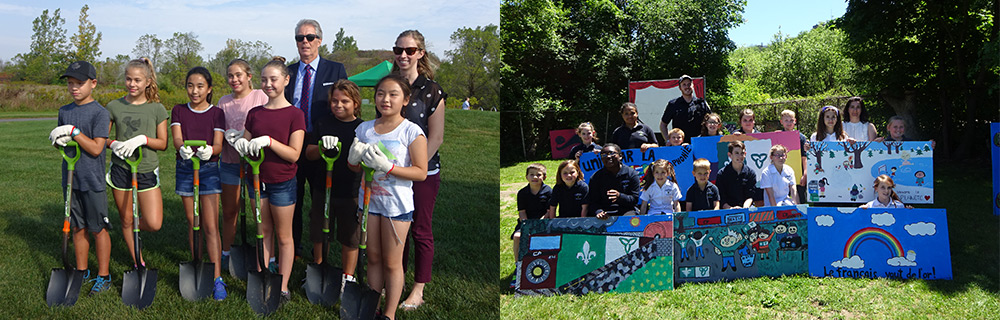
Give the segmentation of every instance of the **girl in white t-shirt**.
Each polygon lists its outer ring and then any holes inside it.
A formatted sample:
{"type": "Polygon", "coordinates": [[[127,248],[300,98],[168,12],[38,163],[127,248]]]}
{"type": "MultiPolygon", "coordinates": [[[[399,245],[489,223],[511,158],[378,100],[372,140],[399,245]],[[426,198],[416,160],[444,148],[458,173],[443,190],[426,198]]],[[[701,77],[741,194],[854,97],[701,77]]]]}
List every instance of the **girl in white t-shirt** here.
{"type": "Polygon", "coordinates": [[[843,122],[843,126],[846,136],[861,141],[869,141],[876,140],[877,136],[877,131],[875,126],[868,119],[868,114],[865,108],[861,97],[852,97],[848,99],[845,107],[845,111],[848,115],[848,121],[843,122]]]}
{"type": "Polygon", "coordinates": [[[672,164],[668,160],[660,159],[648,166],[645,173],[643,191],[640,195],[642,202],[640,213],[644,215],[651,214],[670,214],[681,211],[679,201],[682,195],[676,181],[675,172],[672,164]]]}
{"type": "MultiPolygon", "coordinates": [[[[351,170],[360,171],[359,162],[363,161],[366,166],[375,170],[374,179],[371,188],[367,229],[370,234],[367,239],[368,286],[377,291],[385,290],[385,305],[382,314],[390,318],[394,318],[404,284],[402,257],[404,244],[413,216],[414,205],[412,185],[414,181],[426,180],[428,159],[427,150],[427,140],[420,127],[404,118],[401,111],[410,99],[411,89],[408,81],[395,73],[383,78],[377,83],[374,103],[382,116],[374,120],[364,122],[355,129],[356,138],[351,147],[348,159],[351,170]]],[[[362,184],[358,197],[363,198],[365,189],[362,184]]]]}
{"type": "Polygon", "coordinates": [[[900,201],[900,199],[893,189],[895,186],[893,179],[889,176],[884,174],[879,176],[875,179],[874,186],[876,193],[876,199],[858,207],[863,209],[868,208],[913,208],[912,206],[906,205],[900,201]]]}
{"type": "Polygon", "coordinates": [[[787,149],[782,145],[774,145],[770,150],[770,156],[771,164],[762,172],[762,176],[760,182],[760,186],[765,192],[765,206],[775,206],[796,205],[798,197],[795,186],[795,182],[794,173],[791,167],[785,164],[787,156],[787,149]]]}
{"type": "Polygon", "coordinates": [[[818,118],[816,131],[810,136],[810,141],[825,141],[829,142],[844,141],[848,138],[843,129],[842,117],[840,113],[840,110],[833,106],[825,106],[820,110],[818,118]]]}

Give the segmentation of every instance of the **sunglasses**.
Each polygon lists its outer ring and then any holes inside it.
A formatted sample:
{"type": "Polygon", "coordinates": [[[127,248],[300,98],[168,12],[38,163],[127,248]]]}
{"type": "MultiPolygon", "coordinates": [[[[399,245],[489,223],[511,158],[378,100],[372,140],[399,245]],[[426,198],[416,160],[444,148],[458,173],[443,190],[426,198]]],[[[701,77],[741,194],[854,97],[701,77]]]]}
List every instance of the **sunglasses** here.
{"type": "Polygon", "coordinates": [[[394,45],[393,50],[394,54],[399,55],[403,53],[404,51],[408,54],[406,55],[411,55],[415,54],[418,50],[421,50],[417,47],[405,47],[407,48],[399,47],[395,47],[394,45]]]}
{"type": "Polygon", "coordinates": [[[304,39],[308,40],[310,42],[316,39],[316,38],[320,38],[318,35],[314,34],[308,34],[306,35],[295,35],[295,38],[296,42],[300,42],[304,39]]]}

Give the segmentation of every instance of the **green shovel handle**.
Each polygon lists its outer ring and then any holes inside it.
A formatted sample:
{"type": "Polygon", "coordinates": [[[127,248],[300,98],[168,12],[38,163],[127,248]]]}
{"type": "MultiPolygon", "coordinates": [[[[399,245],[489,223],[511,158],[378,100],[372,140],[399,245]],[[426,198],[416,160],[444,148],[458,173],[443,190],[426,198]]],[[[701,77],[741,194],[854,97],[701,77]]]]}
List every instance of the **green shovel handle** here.
{"type": "Polygon", "coordinates": [[[323,141],[321,140],[319,141],[320,155],[326,163],[326,170],[331,171],[333,167],[334,163],[340,156],[342,152],[342,143],[339,141],[337,142],[336,147],[337,152],[335,156],[331,157],[327,157],[323,151],[323,141]]]}
{"type": "MultiPolygon", "coordinates": [[[[184,140],[183,145],[190,147],[205,147],[208,143],[204,140],[184,140]]],[[[193,163],[193,170],[200,170],[200,160],[197,156],[193,156],[191,159],[193,163]]]]}
{"type": "Polygon", "coordinates": [[[264,154],[263,149],[262,147],[258,155],[260,155],[258,159],[256,160],[253,159],[249,156],[244,156],[243,158],[246,162],[250,164],[252,174],[259,174],[260,172],[259,168],[264,159],[264,154]]]}
{"type": "Polygon", "coordinates": [[[67,162],[68,166],[68,170],[75,170],[75,164],[81,156],[79,144],[74,141],[68,141],[65,147],[59,149],[63,159],[67,162]],[[69,157],[66,152],[66,147],[74,147],[76,151],[74,157],[69,157]]]}
{"type": "Polygon", "coordinates": [[[138,166],[141,161],[142,157],[142,148],[141,146],[136,149],[137,158],[134,160],[127,158],[123,160],[128,164],[129,164],[131,171],[131,173],[137,173],[138,169],[138,166]]]}

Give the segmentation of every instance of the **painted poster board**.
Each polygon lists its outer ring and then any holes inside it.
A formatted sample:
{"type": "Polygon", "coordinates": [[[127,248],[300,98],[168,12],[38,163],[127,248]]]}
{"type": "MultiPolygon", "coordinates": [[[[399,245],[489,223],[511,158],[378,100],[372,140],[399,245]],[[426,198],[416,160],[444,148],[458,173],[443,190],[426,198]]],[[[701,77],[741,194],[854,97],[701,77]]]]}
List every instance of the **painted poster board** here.
{"type": "Polygon", "coordinates": [[[810,203],[866,203],[874,199],[874,191],[873,184],[876,177],[882,174],[890,175],[896,184],[895,191],[899,196],[901,201],[907,204],[930,204],[934,202],[933,150],[930,141],[891,141],[877,142],[873,141],[839,142],[819,142],[811,141],[807,158],[807,166],[809,170],[807,185],[807,198],[810,203]]]}
{"type": "Polygon", "coordinates": [[[589,218],[569,218],[526,220],[522,226],[522,237],[515,277],[515,295],[541,295],[602,293],[609,292],[643,292],[673,289],[672,216],[667,215],[649,216],[624,216],[605,219],[589,218]]]}
{"type": "Polygon", "coordinates": [[[801,161],[801,151],[798,131],[774,132],[734,135],[696,137],[691,139],[695,154],[695,158],[706,158],[712,165],[710,180],[715,181],[718,170],[729,163],[728,152],[728,143],[735,141],[743,141],[746,147],[746,153],[745,164],[755,172],[759,181],[762,171],[770,165],[769,153],[770,147],[777,144],[785,146],[788,150],[786,164],[793,168],[796,179],[800,179],[802,174],[801,161]]]}
{"type": "Polygon", "coordinates": [[[952,279],[952,271],[946,212],[942,209],[871,209],[819,207],[811,207],[809,214],[809,224],[808,231],[810,238],[824,240],[813,243],[809,250],[809,274],[818,277],[920,279],[952,279]]]}
{"type": "Polygon", "coordinates": [[[1000,123],[991,123],[991,148],[992,158],[993,192],[993,211],[994,215],[1000,215],[1000,123]]]}
{"type": "MultiPolygon", "coordinates": [[[[639,149],[628,149],[622,150],[622,163],[623,167],[630,167],[636,170],[640,177],[643,175],[646,166],[658,159],[665,159],[669,161],[673,164],[678,185],[681,191],[682,197],[686,197],[686,192],[691,185],[695,182],[692,172],[694,159],[692,156],[694,152],[690,144],[686,146],[677,146],[650,148],[644,153],[639,149]]],[[[580,164],[583,171],[585,181],[589,183],[590,179],[594,173],[603,168],[603,163],[597,154],[591,153],[587,153],[580,156],[580,164]]]]}
{"type": "Polygon", "coordinates": [[[570,152],[574,146],[582,144],[582,140],[576,134],[574,129],[564,129],[560,130],[553,130],[549,131],[550,148],[552,156],[552,159],[565,159],[570,158],[570,152]]]}
{"type": "MultiPolygon", "coordinates": [[[[667,104],[671,100],[682,96],[677,78],[671,80],[654,80],[630,81],[628,86],[629,96],[629,101],[635,103],[638,107],[638,116],[644,123],[649,124],[653,131],[659,133],[659,124],[667,104]]],[[[691,78],[694,88],[693,96],[701,98],[705,98],[705,81],[704,77],[691,78]]],[[[672,123],[668,125],[668,130],[673,127],[672,123]]]]}
{"type": "Polygon", "coordinates": [[[708,282],[721,280],[808,273],[809,260],[806,206],[780,206],[749,209],[733,209],[675,213],[674,234],[675,279],[678,283],[693,282],[708,282]]]}

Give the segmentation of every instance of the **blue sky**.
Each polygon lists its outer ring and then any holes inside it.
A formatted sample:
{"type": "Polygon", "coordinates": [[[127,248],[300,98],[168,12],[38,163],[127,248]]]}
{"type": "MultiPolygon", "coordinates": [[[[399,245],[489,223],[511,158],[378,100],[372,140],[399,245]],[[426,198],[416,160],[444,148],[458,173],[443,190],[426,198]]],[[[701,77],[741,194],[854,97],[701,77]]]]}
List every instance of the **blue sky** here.
{"type": "Polygon", "coordinates": [[[841,17],[845,13],[847,5],[846,0],[798,0],[794,1],[762,0],[748,0],[744,13],[745,22],[737,28],[730,30],[729,37],[738,46],[749,46],[770,43],[776,33],[780,30],[784,34],[791,36],[797,35],[801,32],[809,30],[819,22],[841,17]]]}
{"type": "MultiPolygon", "coordinates": [[[[282,1],[196,0],[155,0],[117,1],[98,0],[88,1],[90,20],[104,36],[101,43],[102,58],[122,54],[130,55],[137,39],[144,34],[156,34],[159,39],[166,40],[175,32],[195,32],[204,49],[200,54],[206,58],[215,54],[224,47],[226,39],[233,38],[249,41],[261,40],[270,44],[275,54],[291,58],[297,56],[293,40],[295,23],[304,17],[319,21],[324,32],[324,44],[331,44],[339,28],[344,28],[347,35],[354,36],[360,49],[390,49],[399,33],[408,29],[418,29],[425,35],[428,50],[443,58],[445,50],[453,49],[449,36],[460,27],[473,28],[490,24],[499,25],[499,2],[495,0],[472,0],[460,1],[438,0],[408,1],[326,0],[282,1]],[[290,3],[299,4],[297,8],[290,8],[290,3]]],[[[29,52],[32,32],[32,20],[38,17],[44,9],[54,10],[60,8],[68,38],[77,32],[79,13],[85,2],[60,0],[11,1],[3,0],[0,5],[0,59],[8,63],[17,53],[29,52]]]]}

